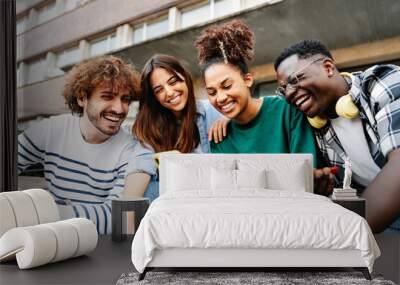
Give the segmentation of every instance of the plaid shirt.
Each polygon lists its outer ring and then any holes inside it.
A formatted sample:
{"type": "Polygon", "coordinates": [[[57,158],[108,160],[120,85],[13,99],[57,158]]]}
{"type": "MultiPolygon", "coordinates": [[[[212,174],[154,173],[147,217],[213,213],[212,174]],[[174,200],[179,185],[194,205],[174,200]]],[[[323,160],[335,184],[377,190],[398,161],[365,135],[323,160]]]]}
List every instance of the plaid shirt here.
{"type": "MultiPolygon", "coordinates": [[[[353,73],[354,77],[349,92],[360,112],[360,118],[364,127],[364,131],[371,155],[377,165],[382,168],[387,161],[387,156],[391,151],[400,147],[400,67],[393,65],[377,65],[368,69],[364,72],[357,72],[353,73]]],[[[344,173],[344,162],[346,155],[344,150],[330,122],[326,126],[320,129],[313,129],[316,136],[317,143],[321,151],[323,159],[331,166],[335,165],[339,166],[339,171],[338,180],[342,181],[344,173]]]]}

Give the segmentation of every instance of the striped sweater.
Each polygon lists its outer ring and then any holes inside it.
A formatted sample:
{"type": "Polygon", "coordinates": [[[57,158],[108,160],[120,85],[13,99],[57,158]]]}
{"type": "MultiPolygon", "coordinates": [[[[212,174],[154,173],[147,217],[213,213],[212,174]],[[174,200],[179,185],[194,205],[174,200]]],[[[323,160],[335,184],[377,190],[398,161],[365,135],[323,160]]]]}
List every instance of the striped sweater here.
{"type": "Polygon", "coordinates": [[[68,114],[48,118],[37,123],[18,136],[18,172],[22,172],[29,166],[40,163],[43,167],[47,188],[53,196],[59,207],[61,217],[65,219],[75,217],[85,217],[91,220],[96,224],[99,234],[111,234],[111,199],[118,197],[123,191],[128,161],[133,159],[136,142],[131,135],[121,130],[102,144],[92,144],[85,142],[80,132],[79,117],[68,114]]]}

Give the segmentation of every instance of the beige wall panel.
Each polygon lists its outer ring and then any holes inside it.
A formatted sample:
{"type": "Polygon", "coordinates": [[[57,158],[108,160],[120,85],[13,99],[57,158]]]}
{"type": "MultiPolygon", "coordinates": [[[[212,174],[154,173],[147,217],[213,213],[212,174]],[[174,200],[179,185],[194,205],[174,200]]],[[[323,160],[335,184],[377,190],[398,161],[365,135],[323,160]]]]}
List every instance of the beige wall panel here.
{"type": "Polygon", "coordinates": [[[340,68],[344,68],[363,65],[371,64],[393,60],[396,60],[400,59],[400,36],[376,42],[368,43],[357,45],[352,47],[339,49],[332,51],[332,54],[337,64],[340,68]]]}
{"type": "Polygon", "coordinates": [[[70,111],[65,104],[62,95],[62,91],[65,81],[65,77],[61,76],[53,79],[26,86],[17,90],[18,118],[19,120],[29,118],[34,116],[43,115],[58,114],[68,112],[70,111]]]}
{"type": "MultiPolygon", "coordinates": [[[[332,50],[331,52],[336,63],[339,68],[347,68],[371,64],[400,59],[400,36],[376,42],[362,44],[340,49],[332,50]]],[[[250,71],[253,75],[255,80],[259,82],[276,80],[276,74],[272,63],[252,67],[250,71]]]]}

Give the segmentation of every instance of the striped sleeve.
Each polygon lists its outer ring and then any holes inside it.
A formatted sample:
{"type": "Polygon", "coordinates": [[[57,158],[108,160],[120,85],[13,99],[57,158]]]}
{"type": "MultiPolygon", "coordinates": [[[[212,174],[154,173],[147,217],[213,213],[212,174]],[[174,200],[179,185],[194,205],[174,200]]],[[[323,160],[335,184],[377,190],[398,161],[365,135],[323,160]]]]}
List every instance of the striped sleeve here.
{"type": "Polygon", "coordinates": [[[106,203],[97,204],[75,203],[67,205],[68,204],[60,204],[60,201],[57,201],[60,214],[62,220],[69,219],[77,217],[86,218],[92,221],[95,225],[99,234],[103,235],[106,234],[111,234],[111,199],[104,202],[106,203]]]}
{"type": "Polygon", "coordinates": [[[99,234],[111,234],[111,223],[112,219],[111,214],[111,206],[112,200],[120,197],[123,191],[128,164],[127,162],[128,158],[132,156],[133,151],[133,147],[129,146],[121,154],[121,159],[118,167],[115,168],[115,172],[116,178],[113,183],[114,183],[112,188],[102,202],[96,202],[90,203],[71,199],[67,202],[63,201],[64,200],[57,201],[62,219],[67,219],[77,217],[81,217],[89,219],[94,222],[95,225],[99,234]]]}
{"type": "Polygon", "coordinates": [[[17,164],[18,174],[24,171],[31,166],[39,163],[43,164],[44,151],[41,145],[34,141],[34,137],[33,139],[26,131],[18,136],[18,160],[17,164]]]}

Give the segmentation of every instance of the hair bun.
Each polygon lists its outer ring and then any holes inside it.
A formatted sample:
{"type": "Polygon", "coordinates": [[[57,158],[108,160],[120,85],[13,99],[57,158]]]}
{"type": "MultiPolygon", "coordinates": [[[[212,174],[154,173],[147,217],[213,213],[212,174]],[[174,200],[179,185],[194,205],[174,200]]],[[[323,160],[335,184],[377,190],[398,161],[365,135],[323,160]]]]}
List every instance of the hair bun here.
{"type": "Polygon", "coordinates": [[[204,64],[213,58],[225,58],[224,53],[225,53],[227,61],[233,63],[250,61],[253,57],[254,35],[247,24],[241,20],[234,20],[218,25],[214,25],[202,31],[201,35],[196,39],[195,46],[198,50],[198,57],[200,64],[204,64]]]}

